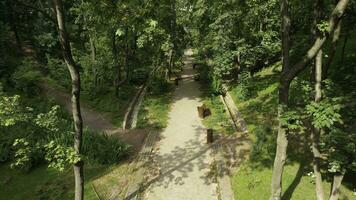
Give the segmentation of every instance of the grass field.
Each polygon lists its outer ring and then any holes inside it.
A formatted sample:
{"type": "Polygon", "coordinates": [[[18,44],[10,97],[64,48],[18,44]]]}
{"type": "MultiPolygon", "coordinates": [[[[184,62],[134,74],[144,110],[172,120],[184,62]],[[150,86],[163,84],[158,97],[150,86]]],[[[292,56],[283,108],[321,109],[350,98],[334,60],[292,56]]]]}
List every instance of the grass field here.
{"type": "MultiPolygon", "coordinates": [[[[281,64],[278,63],[257,73],[254,78],[247,82],[242,86],[232,85],[230,91],[236,104],[245,120],[248,126],[249,136],[253,142],[251,154],[249,160],[244,163],[232,177],[232,184],[235,195],[235,199],[259,200],[268,199],[270,192],[270,187],[273,161],[275,153],[275,140],[277,132],[276,128],[278,123],[277,118],[278,73],[281,64]]],[[[312,177],[307,174],[312,171],[310,164],[300,167],[300,163],[311,163],[306,159],[311,156],[308,154],[308,150],[300,150],[300,145],[297,141],[304,136],[297,136],[295,141],[294,138],[290,143],[288,151],[289,155],[283,176],[283,188],[284,194],[283,199],[304,200],[315,200],[315,188],[312,177]]],[[[345,183],[348,187],[342,186],[341,191],[340,199],[345,200],[356,200],[356,195],[355,191],[356,183],[345,183]]],[[[324,189],[326,198],[330,190],[331,182],[324,182],[324,189]]]]}
{"type": "Polygon", "coordinates": [[[172,101],[172,95],[173,89],[171,89],[165,93],[161,94],[153,94],[148,92],[145,96],[140,108],[138,116],[137,127],[140,128],[145,128],[162,129],[166,127],[168,122],[168,116],[170,109],[170,108],[172,101]]]}
{"type": "MultiPolygon", "coordinates": [[[[72,167],[67,168],[65,172],[59,172],[48,168],[44,165],[35,168],[28,173],[21,172],[11,169],[7,163],[0,166],[0,199],[22,200],[24,199],[28,200],[49,199],[53,200],[74,199],[74,179],[72,167]]],[[[129,166],[130,162],[128,160],[120,163],[120,164],[108,166],[98,165],[94,165],[86,163],[84,167],[85,185],[84,195],[86,200],[98,200],[98,196],[102,199],[108,199],[114,195],[121,200],[125,194],[127,185],[127,184],[131,177],[135,175],[135,174],[129,166]]]]}

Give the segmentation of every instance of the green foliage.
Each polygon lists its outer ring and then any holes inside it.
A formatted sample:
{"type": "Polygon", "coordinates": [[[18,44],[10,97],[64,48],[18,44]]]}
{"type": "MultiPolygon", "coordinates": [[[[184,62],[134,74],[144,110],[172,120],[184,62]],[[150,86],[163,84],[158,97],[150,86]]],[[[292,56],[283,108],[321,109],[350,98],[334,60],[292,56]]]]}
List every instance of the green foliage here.
{"type": "Polygon", "coordinates": [[[321,137],[321,141],[322,139],[321,145],[323,152],[327,155],[328,171],[332,173],[342,172],[346,170],[356,171],[356,136],[352,131],[343,130],[339,128],[334,128],[329,132],[321,137]]]}
{"type": "Polygon", "coordinates": [[[23,92],[27,95],[31,96],[32,95],[37,95],[39,92],[39,86],[38,86],[41,77],[40,72],[35,69],[36,64],[34,60],[29,58],[25,58],[22,62],[21,66],[18,67],[18,68],[12,76],[12,80],[14,83],[14,88],[18,90],[23,92]]]}
{"type": "Polygon", "coordinates": [[[44,145],[45,151],[46,149],[46,154],[45,158],[48,163],[49,161],[49,163],[48,167],[53,168],[57,170],[62,171],[64,170],[66,166],[71,165],[78,163],[81,159],[80,155],[77,154],[73,147],[68,147],[57,144],[53,140],[48,143],[48,144],[44,145]]]}
{"type": "Polygon", "coordinates": [[[329,32],[330,26],[329,28],[329,23],[326,21],[322,21],[316,25],[318,26],[317,27],[318,31],[319,31],[323,34],[325,34],[329,32]]]}
{"type": "Polygon", "coordinates": [[[7,140],[2,138],[1,136],[0,138],[0,163],[6,162],[6,161],[10,159],[12,151],[11,150],[11,145],[10,141],[7,140]]]}
{"type": "Polygon", "coordinates": [[[32,109],[28,107],[24,109],[20,104],[20,95],[16,95],[11,97],[4,96],[0,96],[0,126],[9,127],[7,126],[12,126],[19,122],[27,121],[29,118],[29,112],[33,110],[32,109]]]}
{"type": "Polygon", "coordinates": [[[254,129],[255,141],[253,145],[252,150],[250,156],[252,165],[256,167],[261,166],[268,166],[272,165],[275,153],[276,145],[276,135],[274,134],[273,133],[271,128],[266,126],[258,126],[258,127],[254,129]]]}
{"type": "Polygon", "coordinates": [[[83,140],[83,145],[82,152],[90,161],[94,161],[98,163],[106,165],[119,163],[121,161],[130,154],[131,146],[123,143],[117,136],[110,136],[87,130],[84,135],[83,140]]]}
{"type": "Polygon", "coordinates": [[[303,123],[304,117],[300,111],[299,112],[295,110],[289,110],[291,111],[287,111],[283,112],[283,114],[279,119],[282,125],[286,127],[291,130],[298,130],[302,131],[304,129],[304,125],[303,123]]]}
{"type": "Polygon", "coordinates": [[[112,164],[117,163],[123,159],[130,151],[130,147],[122,142],[119,138],[109,136],[86,130],[83,139],[83,155],[77,155],[72,146],[73,142],[72,126],[68,118],[62,115],[61,111],[59,106],[53,106],[47,112],[36,114],[36,110],[29,108],[25,108],[20,101],[20,96],[9,97],[3,96],[0,102],[1,108],[0,141],[0,154],[1,162],[12,160],[12,167],[23,170],[28,171],[33,168],[46,161],[51,168],[62,171],[69,165],[77,162],[84,157],[88,158],[90,161],[105,164],[112,164]],[[16,135],[9,131],[16,130],[16,135]],[[12,159],[11,155],[14,155],[12,159]]]}
{"type": "Polygon", "coordinates": [[[334,104],[337,103],[334,98],[334,100],[330,101],[329,99],[325,99],[317,103],[313,102],[306,106],[306,113],[312,118],[312,122],[313,126],[319,129],[324,128],[330,128],[336,123],[342,123],[341,116],[339,112],[341,107],[340,104],[334,104]]]}
{"type": "Polygon", "coordinates": [[[42,162],[43,154],[44,154],[43,149],[39,143],[31,143],[22,137],[21,139],[15,139],[13,146],[15,150],[14,163],[10,164],[12,168],[18,168],[27,171],[29,171],[31,168],[36,166],[42,162]]]}
{"type": "Polygon", "coordinates": [[[148,91],[154,95],[157,95],[169,92],[171,89],[171,85],[166,81],[164,77],[161,77],[155,76],[150,82],[148,86],[148,91]]]}
{"type": "Polygon", "coordinates": [[[235,86],[235,91],[234,91],[238,98],[244,101],[249,99],[251,96],[251,94],[249,86],[249,81],[252,81],[247,73],[248,72],[242,72],[240,76],[236,88],[235,86]]]}
{"type": "Polygon", "coordinates": [[[69,75],[68,70],[63,60],[51,57],[50,55],[46,55],[47,59],[47,66],[49,73],[50,78],[54,80],[55,80],[56,84],[65,88],[70,88],[71,84],[70,76],[69,75]]]}

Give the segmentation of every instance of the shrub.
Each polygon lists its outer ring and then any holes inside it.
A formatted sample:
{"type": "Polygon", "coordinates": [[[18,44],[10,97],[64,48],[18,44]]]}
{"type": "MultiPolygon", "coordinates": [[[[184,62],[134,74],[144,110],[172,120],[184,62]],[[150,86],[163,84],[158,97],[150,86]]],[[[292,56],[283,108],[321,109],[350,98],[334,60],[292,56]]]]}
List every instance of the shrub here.
{"type": "Polygon", "coordinates": [[[30,59],[24,59],[21,65],[15,72],[12,76],[12,80],[14,84],[15,89],[22,91],[27,95],[30,96],[36,95],[38,94],[40,90],[38,85],[41,77],[40,72],[34,69],[35,63],[30,59]]]}
{"type": "Polygon", "coordinates": [[[240,75],[238,83],[235,89],[235,92],[234,92],[238,98],[239,99],[245,101],[252,97],[251,96],[250,88],[249,87],[248,88],[250,79],[247,72],[244,72],[240,75]]]}
{"type": "Polygon", "coordinates": [[[70,88],[71,86],[71,81],[70,76],[64,62],[62,60],[54,58],[51,58],[51,57],[47,55],[47,65],[49,72],[50,77],[55,80],[56,83],[65,88],[70,88]]]}
{"type": "Polygon", "coordinates": [[[42,146],[38,143],[30,142],[25,139],[21,138],[22,139],[16,139],[12,145],[15,151],[15,162],[11,164],[11,168],[17,168],[26,171],[28,171],[37,166],[43,162],[44,152],[42,146]]]}
{"type": "Polygon", "coordinates": [[[6,162],[10,159],[11,155],[11,144],[8,140],[2,139],[0,139],[0,163],[2,163],[6,162]]]}
{"type": "Polygon", "coordinates": [[[148,91],[155,95],[166,93],[170,91],[171,87],[170,85],[164,78],[160,77],[154,77],[150,83],[149,83],[148,87],[148,91]]]}
{"type": "Polygon", "coordinates": [[[90,161],[94,161],[103,164],[114,164],[119,162],[129,154],[130,146],[124,143],[116,136],[110,136],[87,130],[86,131],[83,138],[83,145],[82,149],[83,155],[87,157],[90,161]]]}

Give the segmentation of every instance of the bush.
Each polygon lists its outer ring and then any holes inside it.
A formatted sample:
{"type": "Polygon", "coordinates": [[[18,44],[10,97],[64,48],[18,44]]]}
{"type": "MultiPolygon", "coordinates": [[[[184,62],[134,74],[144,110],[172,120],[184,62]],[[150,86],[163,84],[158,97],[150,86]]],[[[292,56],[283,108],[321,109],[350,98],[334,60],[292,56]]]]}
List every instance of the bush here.
{"type": "Polygon", "coordinates": [[[161,77],[154,77],[150,83],[149,83],[148,87],[148,91],[152,94],[157,95],[169,92],[171,88],[170,84],[163,78],[161,77]]]}
{"type": "Polygon", "coordinates": [[[13,147],[15,151],[15,162],[11,164],[11,168],[15,168],[23,170],[27,172],[28,171],[42,163],[43,163],[44,159],[44,153],[43,149],[39,143],[35,143],[32,141],[29,142],[25,139],[16,139],[12,146],[14,146],[13,147]]]}
{"type": "Polygon", "coordinates": [[[6,162],[10,159],[11,155],[11,144],[8,140],[2,139],[0,139],[0,163],[2,163],[6,162]]]}
{"type": "Polygon", "coordinates": [[[24,59],[22,63],[12,76],[12,80],[14,84],[15,89],[22,91],[27,95],[30,96],[36,95],[38,94],[40,90],[38,85],[41,77],[40,72],[34,69],[35,63],[30,59],[24,59]]]}
{"type": "Polygon", "coordinates": [[[83,140],[83,145],[82,149],[83,155],[87,157],[90,161],[94,161],[103,164],[114,164],[119,162],[129,154],[130,146],[124,143],[116,136],[109,136],[104,134],[100,134],[92,131],[87,130],[84,135],[83,140]]]}
{"type": "Polygon", "coordinates": [[[248,86],[250,85],[249,83],[250,79],[247,72],[244,72],[240,75],[238,83],[235,89],[235,93],[238,99],[245,101],[251,98],[251,94],[250,89],[248,86]]]}
{"type": "Polygon", "coordinates": [[[54,58],[51,58],[51,57],[47,55],[47,65],[49,72],[50,77],[55,80],[56,83],[65,88],[70,88],[71,86],[71,82],[70,75],[65,64],[62,60],[54,58]]]}

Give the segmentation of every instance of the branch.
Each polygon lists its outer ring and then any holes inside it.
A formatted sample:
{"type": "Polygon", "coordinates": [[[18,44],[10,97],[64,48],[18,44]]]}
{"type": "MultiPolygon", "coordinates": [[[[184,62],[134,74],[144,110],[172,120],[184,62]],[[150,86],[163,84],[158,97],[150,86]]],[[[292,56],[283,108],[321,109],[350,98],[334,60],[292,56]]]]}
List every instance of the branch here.
{"type": "Polygon", "coordinates": [[[53,16],[52,16],[43,10],[40,9],[32,5],[29,5],[24,3],[20,1],[15,1],[17,4],[23,7],[33,10],[42,14],[45,18],[49,19],[52,23],[56,23],[56,21],[53,16]]]}
{"type": "Polygon", "coordinates": [[[307,51],[307,54],[303,57],[301,61],[296,64],[292,67],[283,71],[281,76],[281,80],[286,83],[290,83],[302,70],[306,68],[307,64],[309,64],[311,60],[315,57],[318,52],[323,46],[328,37],[334,33],[335,29],[338,25],[340,20],[343,15],[346,8],[348,4],[349,0],[339,0],[338,4],[337,4],[332,13],[329,20],[329,30],[326,35],[326,37],[318,37],[311,48],[307,51]]]}

